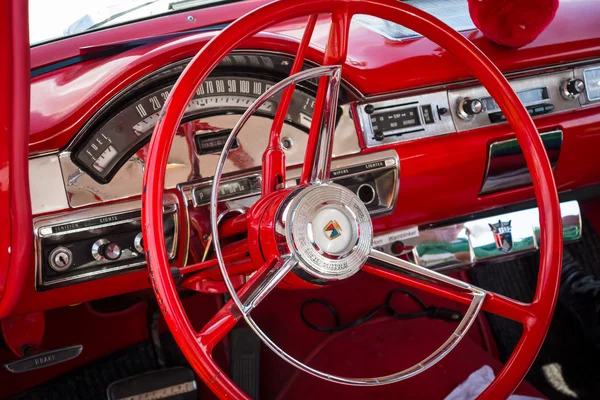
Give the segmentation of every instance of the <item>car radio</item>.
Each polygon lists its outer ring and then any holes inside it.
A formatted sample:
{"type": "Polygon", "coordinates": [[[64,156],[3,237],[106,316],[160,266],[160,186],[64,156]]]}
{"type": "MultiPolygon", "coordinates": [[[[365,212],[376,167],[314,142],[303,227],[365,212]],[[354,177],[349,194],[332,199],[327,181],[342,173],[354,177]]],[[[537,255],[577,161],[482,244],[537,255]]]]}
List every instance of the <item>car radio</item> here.
{"type": "Polygon", "coordinates": [[[455,131],[451,116],[447,97],[445,92],[438,92],[392,100],[376,101],[372,99],[368,102],[357,105],[357,112],[366,144],[369,147],[449,133],[455,131]]]}

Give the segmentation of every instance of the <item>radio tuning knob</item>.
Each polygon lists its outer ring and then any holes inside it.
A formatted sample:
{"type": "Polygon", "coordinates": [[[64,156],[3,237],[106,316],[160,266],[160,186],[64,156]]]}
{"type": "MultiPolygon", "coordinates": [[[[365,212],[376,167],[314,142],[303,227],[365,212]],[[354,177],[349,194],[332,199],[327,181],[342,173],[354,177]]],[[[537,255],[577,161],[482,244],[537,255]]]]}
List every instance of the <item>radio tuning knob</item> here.
{"type": "Polygon", "coordinates": [[[461,119],[468,120],[472,119],[475,115],[479,114],[483,110],[483,106],[481,101],[482,100],[478,99],[462,98],[458,104],[457,109],[457,114],[461,119]]]}
{"type": "Polygon", "coordinates": [[[575,100],[584,92],[585,88],[585,83],[580,79],[568,79],[562,83],[561,88],[561,94],[565,99],[570,100],[575,100]]]}
{"type": "Polygon", "coordinates": [[[374,132],[374,136],[375,140],[379,141],[383,141],[385,138],[385,136],[383,132],[379,130],[374,132]]]}
{"type": "Polygon", "coordinates": [[[105,239],[99,239],[93,244],[91,249],[92,255],[96,260],[101,261],[114,261],[120,258],[122,252],[120,247],[117,243],[112,243],[105,239]]]}

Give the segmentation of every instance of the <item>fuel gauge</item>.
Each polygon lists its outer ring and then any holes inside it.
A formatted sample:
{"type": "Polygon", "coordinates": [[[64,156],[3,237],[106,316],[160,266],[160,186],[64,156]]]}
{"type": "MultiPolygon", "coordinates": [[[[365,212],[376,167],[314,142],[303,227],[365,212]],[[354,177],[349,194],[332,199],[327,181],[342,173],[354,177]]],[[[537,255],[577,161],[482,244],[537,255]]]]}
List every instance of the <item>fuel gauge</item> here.
{"type": "Polygon", "coordinates": [[[96,160],[93,165],[96,170],[100,172],[104,171],[110,162],[118,155],[118,151],[116,149],[113,145],[109,145],[96,160]]]}

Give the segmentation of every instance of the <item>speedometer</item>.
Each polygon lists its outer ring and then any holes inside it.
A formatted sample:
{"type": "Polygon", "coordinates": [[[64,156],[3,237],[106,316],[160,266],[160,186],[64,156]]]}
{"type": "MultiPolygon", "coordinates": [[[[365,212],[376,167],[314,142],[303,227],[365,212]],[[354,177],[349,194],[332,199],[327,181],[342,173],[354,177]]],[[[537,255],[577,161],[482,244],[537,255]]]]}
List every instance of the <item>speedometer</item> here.
{"type": "MultiPolygon", "coordinates": [[[[74,149],[72,155],[73,161],[99,182],[104,183],[109,181],[123,163],[148,141],[159,118],[161,109],[169,95],[172,84],[163,84],[147,91],[128,103],[107,119],[100,126],[81,141],[74,149]]],[[[197,89],[185,112],[182,123],[193,121],[203,117],[228,114],[241,114],[263,93],[272,86],[273,82],[263,77],[232,75],[208,77],[197,89]]],[[[286,117],[287,123],[306,130],[310,126],[314,105],[314,97],[306,92],[296,89],[286,117]]],[[[199,154],[209,148],[211,152],[220,152],[222,145],[214,145],[223,142],[222,138],[229,133],[221,131],[222,137],[210,137],[209,142],[196,140],[196,143],[205,144],[202,148],[198,147],[199,154]]],[[[281,96],[277,96],[260,107],[256,114],[271,118],[276,111],[281,96]]]]}

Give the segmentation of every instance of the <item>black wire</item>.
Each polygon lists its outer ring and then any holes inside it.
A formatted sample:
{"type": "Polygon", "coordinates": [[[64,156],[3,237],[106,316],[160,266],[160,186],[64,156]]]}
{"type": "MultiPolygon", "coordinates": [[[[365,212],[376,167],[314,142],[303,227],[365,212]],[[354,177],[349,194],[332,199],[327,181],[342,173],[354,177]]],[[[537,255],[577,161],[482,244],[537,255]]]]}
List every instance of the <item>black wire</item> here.
{"type": "Polygon", "coordinates": [[[347,324],[342,325],[337,310],[331,304],[324,300],[320,299],[309,299],[302,303],[300,310],[300,315],[303,322],[312,329],[321,332],[337,332],[352,328],[364,323],[372,318],[381,310],[386,310],[389,315],[396,319],[406,320],[425,317],[445,320],[449,322],[459,321],[462,317],[462,312],[455,310],[431,306],[427,306],[421,299],[411,292],[401,289],[394,289],[388,294],[384,303],[374,308],[367,314],[347,324]],[[305,315],[305,307],[313,304],[317,304],[322,306],[329,310],[333,316],[335,323],[335,327],[327,327],[315,325],[308,320],[305,315]],[[405,294],[421,308],[421,311],[406,313],[397,312],[391,304],[395,295],[400,293],[405,294]]]}

